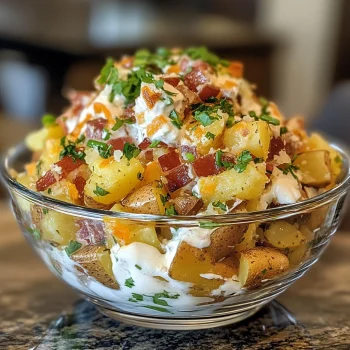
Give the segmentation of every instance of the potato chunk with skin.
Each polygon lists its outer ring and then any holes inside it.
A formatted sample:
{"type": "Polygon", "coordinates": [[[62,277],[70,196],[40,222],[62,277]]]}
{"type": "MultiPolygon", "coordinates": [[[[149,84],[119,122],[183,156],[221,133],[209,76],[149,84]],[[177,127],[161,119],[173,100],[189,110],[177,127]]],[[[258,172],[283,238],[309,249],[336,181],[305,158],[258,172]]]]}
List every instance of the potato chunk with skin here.
{"type": "Polygon", "coordinates": [[[212,290],[217,289],[220,285],[224,283],[224,278],[231,278],[237,274],[237,265],[232,257],[227,258],[220,262],[213,263],[209,248],[200,249],[192,246],[183,241],[178,248],[169,270],[169,276],[176,280],[193,283],[194,285],[191,290],[191,294],[197,296],[209,296],[212,290]],[[201,275],[210,274],[221,276],[222,278],[214,278],[210,279],[202,277],[201,275]]]}
{"type": "Polygon", "coordinates": [[[129,212],[149,214],[160,215],[164,215],[165,211],[165,207],[163,203],[161,198],[167,198],[167,193],[164,187],[161,182],[155,181],[135,190],[120,202],[129,212]]]}
{"type": "Polygon", "coordinates": [[[84,269],[88,272],[89,276],[93,277],[99,282],[108,287],[114,289],[119,289],[119,286],[114,277],[112,270],[112,264],[110,256],[110,251],[104,246],[85,246],[77,251],[71,255],[71,259],[76,262],[84,269]]]}
{"type": "Polygon", "coordinates": [[[137,159],[133,158],[129,161],[123,157],[118,161],[112,160],[110,163],[104,164],[100,157],[93,165],[89,164],[89,167],[94,169],[92,174],[85,186],[85,194],[96,202],[104,204],[110,204],[122,199],[136,187],[139,183],[138,174],[142,174],[144,170],[143,166],[137,159]],[[96,191],[96,185],[108,193],[104,195],[96,191]]]}
{"type": "Polygon", "coordinates": [[[212,233],[210,239],[211,239],[210,250],[211,255],[214,262],[216,262],[229,255],[232,251],[235,246],[241,242],[244,234],[248,230],[248,225],[243,224],[241,225],[232,225],[218,228],[212,233]]]}
{"type": "Polygon", "coordinates": [[[265,237],[270,244],[277,248],[283,249],[286,248],[296,248],[304,242],[306,242],[305,236],[293,225],[285,221],[278,221],[271,224],[268,229],[264,233],[265,237]]]}
{"type": "Polygon", "coordinates": [[[242,121],[225,130],[224,135],[223,141],[225,146],[229,148],[235,153],[239,153],[244,150],[248,150],[256,157],[261,158],[261,157],[265,160],[267,159],[269,148],[271,136],[271,132],[267,122],[260,121],[248,122],[242,121]]]}
{"type": "Polygon", "coordinates": [[[74,221],[74,217],[64,214],[50,210],[47,213],[42,215],[42,218],[39,226],[41,230],[43,240],[44,240],[62,245],[67,245],[69,241],[75,238],[75,234],[78,229],[74,221]]]}
{"type": "Polygon", "coordinates": [[[293,164],[299,168],[300,180],[301,183],[308,186],[319,187],[323,187],[329,184],[331,181],[330,157],[328,151],[320,150],[313,151],[305,152],[298,155],[293,164]]]}
{"type": "Polygon", "coordinates": [[[203,205],[203,201],[200,199],[194,196],[181,196],[169,201],[170,204],[174,204],[176,212],[180,215],[196,215],[203,205]]]}
{"type": "Polygon", "coordinates": [[[258,167],[251,162],[243,172],[239,174],[234,168],[217,175],[199,178],[198,184],[201,196],[205,204],[207,205],[211,202],[218,201],[225,202],[234,198],[237,198],[243,200],[248,200],[256,198],[261,195],[265,187],[265,184],[268,180],[265,174],[260,167],[258,167]]]}
{"type": "Polygon", "coordinates": [[[241,252],[241,254],[238,277],[242,287],[251,288],[259,286],[263,280],[275,277],[283,273],[289,266],[289,260],[284,254],[274,248],[262,247],[256,247],[258,248],[249,249],[241,252]]]}

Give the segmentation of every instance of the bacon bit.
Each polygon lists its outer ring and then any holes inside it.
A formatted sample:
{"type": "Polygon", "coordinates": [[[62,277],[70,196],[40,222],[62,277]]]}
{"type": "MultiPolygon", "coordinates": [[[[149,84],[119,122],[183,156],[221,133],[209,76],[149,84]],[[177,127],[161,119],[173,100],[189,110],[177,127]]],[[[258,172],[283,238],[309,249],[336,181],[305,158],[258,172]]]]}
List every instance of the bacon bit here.
{"type": "MultiPolygon", "coordinates": [[[[150,146],[152,142],[149,138],[145,138],[138,146],[141,150],[145,150],[150,146]]],[[[167,148],[168,146],[167,144],[161,141],[157,146],[157,148],[163,147],[161,148],[167,148]]]]}
{"type": "MultiPolygon", "coordinates": [[[[181,72],[184,72],[188,69],[190,61],[189,58],[185,57],[183,57],[179,63],[179,65],[181,72]]],[[[177,73],[176,71],[175,73],[177,73]]]]}
{"type": "Polygon", "coordinates": [[[115,160],[113,156],[109,157],[108,159],[104,159],[100,162],[99,167],[102,168],[103,168],[114,162],[114,160],[115,160]]]}
{"type": "Polygon", "coordinates": [[[196,68],[194,68],[191,72],[186,75],[184,79],[184,83],[191,91],[196,92],[197,92],[197,87],[208,82],[208,79],[200,69],[196,68]]]}
{"type": "Polygon", "coordinates": [[[79,228],[76,234],[77,241],[85,245],[89,245],[100,244],[104,242],[105,236],[105,228],[103,222],[86,219],[79,219],[81,220],[76,220],[76,224],[79,228]]]}
{"type": "Polygon", "coordinates": [[[267,163],[266,166],[266,171],[268,174],[268,175],[272,173],[274,168],[274,165],[271,163],[267,163]]]}
{"type": "Polygon", "coordinates": [[[177,87],[178,83],[179,85],[180,79],[181,78],[175,77],[167,77],[162,79],[164,80],[164,81],[169,84],[173,86],[173,87],[177,87]]]}
{"type": "Polygon", "coordinates": [[[272,138],[270,142],[269,151],[267,160],[273,160],[274,156],[279,154],[280,151],[285,149],[285,146],[283,141],[281,137],[276,137],[278,138],[272,138]]]}
{"type": "Polygon", "coordinates": [[[108,140],[107,143],[108,144],[112,145],[113,150],[120,150],[122,151],[126,142],[133,143],[132,138],[128,137],[120,137],[122,138],[112,139],[108,140]]]}
{"type": "Polygon", "coordinates": [[[148,109],[150,109],[151,110],[159,100],[162,94],[157,92],[152,91],[148,86],[144,86],[142,89],[142,95],[147,105],[148,109]]]}
{"type": "Polygon", "coordinates": [[[182,187],[183,187],[192,181],[192,179],[189,175],[189,167],[187,164],[183,164],[173,169],[166,175],[167,182],[168,181],[166,185],[169,191],[169,192],[173,192],[182,187]]]}
{"type": "Polygon", "coordinates": [[[78,177],[77,175],[73,181],[73,182],[78,192],[78,195],[79,199],[83,199],[84,197],[84,190],[86,183],[86,181],[82,176],[78,175],[78,177]]]}
{"type": "Polygon", "coordinates": [[[189,89],[187,86],[183,85],[179,85],[175,88],[182,93],[185,98],[186,104],[190,104],[188,105],[194,104],[202,102],[201,101],[197,94],[189,89]]]}
{"type": "Polygon", "coordinates": [[[179,154],[174,150],[159,157],[158,160],[159,163],[163,171],[166,172],[180,165],[181,164],[179,156],[179,154]]]}
{"type": "Polygon", "coordinates": [[[135,112],[133,107],[135,106],[128,106],[128,107],[124,109],[123,114],[120,119],[124,120],[126,119],[130,120],[135,121],[135,112]]]}
{"type": "Polygon", "coordinates": [[[73,131],[69,136],[69,139],[73,141],[75,141],[79,136],[81,132],[81,130],[86,123],[91,119],[92,119],[92,115],[91,114],[87,114],[86,118],[82,121],[78,123],[78,124],[73,131]]]}
{"type": "Polygon", "coordinates": [[[242,62],[236,61],[231,61],[229,66],[228,69],[229,74],[236,78],[242,78],[243,74],[244,66],[242,62]]]}
{"type": "Polygon", "coordinates": [[[167,72],[168,74],[175,73],[177,74],[180,73],[181,69],[179,65],[180,64],[174,64],[176,65],[171,65],[167,70],[167,72]]]}
{"type": "Polygon", "coordinates": [[[204,156],[199,158],[193,163],[193,167],[196,174],[200,177],[205,177],[218,174],[220,173],[220,169],[217,165],[215,159],[215,154],[208,154],[204,156]]]}
{"type": "Polygon", "coordinates": [[[102,138],[103,129],[104,129],[107,123],[107,120],[103,118],[99,118],[87,122],[86,124],[86,128],[85,133],[86,137],[90,139],[101,140],[102,138]]]}
{"type": "Polygon", "coordinates": [[[35,176],[36,172],[36,163],[34,162],[30,163],[29,163],[25,165],[25,169],[28,175],[31,176],[35,176]]]}
{"type": "Polygon", "coordinates": [[[131,68],[133,66],[134,58],[131,56],[126,56],[122,57],[122,58],[120,62],[120,65],[125,68],[131,68]]]}
{"type": "Polygon", "coordinates": [[[95,102],[93,105],[94,111],[96,114],[103,113],[106,118],[111,126],[115,124],[115,119],[113,118],[111,113],[107,107],[103,104],[99,102],[95,102]]]}
{"type": "Polygon", "coordinates": [[[209,85],[205,85],[202,89],[199,94],[199,98],[200,97],[202,101],[206,101],[208,98],[213,97],[218,97],[216,96],[220,93],[220,89],[217,88],[213,86],[209,85]]]}
{"type": "Polygon", "coordinates": [[[162,126],[168,122],[166,118],[162,115],[161,115],[157,117],[147,126],[147,135],[150,137],[152,137],[158,130],[162,128],[162,126]]]}
{"type": "Polygon", "coordinates": [[[37,192],[38,191],[43,191],[58,181],[62,179],[67,177],[68,174],[72,171],[76,169],[86,163],[83,161],[78,159],[74,160],[69,156],[66,156],[57,162],[53,164],[56,165],[62,169],[60,174],[55,174],[50,170],[46,172],[44,176],[40,177],[36,183],[37,192]]]}
{"type": "Polygon", "coordinates": [[[194,155],[194,156],[196,160],[198,156],[197,152],[196,147],[193,146],[183,145],[181,147],[181,156],[183,159],[183,160],[187,161],[186,153],[190,153],[194,155]]]}

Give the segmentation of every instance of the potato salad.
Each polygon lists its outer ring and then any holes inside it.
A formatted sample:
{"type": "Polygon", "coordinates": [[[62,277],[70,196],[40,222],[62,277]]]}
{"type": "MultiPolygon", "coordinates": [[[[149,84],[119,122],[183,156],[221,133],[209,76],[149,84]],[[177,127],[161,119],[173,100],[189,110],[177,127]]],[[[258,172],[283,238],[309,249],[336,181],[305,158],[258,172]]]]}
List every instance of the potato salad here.
{"type": "Polygon", "coordinates": [[[274,102],[256,94],[254,86],[244,79],[244,67],[241,62],[222,59],[204,47],[192,47],[185,49],[159,48],[154,52],[144,49],[137,51],[134,56],[125,56],[118,60],[108,58],[95,82],[95,91],[69,91],[70,105],[61,116],[46,115],[42,118],[43,128],[27,136],[25,145],[33,151],[32,161],[26,165],[24,172],[16,174],[16,180],[29,189],[45,196],[76,205],[106,211],[103,221],[73,217],[35,205],[31,209],[35,230],[42,240],[52,245],[50,259],[59,265],[63,275],[79,284],[77,273],[88,275],[92,292],[133,306],[143,306],[158,312],[171,312],[171,306],[179,302],[192,308],[200,302],[209,302],[256,286],[283,273],[294,263],[300,262],[312,233],[312,227],[286,220],[268,224],[244,224],[219,227],[213,222],[200,223],[197,227],[158,227],[150,221],[143,224],[108,216],[108,212],[133,213],[168,217],[217,215],[253,212],[295,203],[317,196],[335,186],[342,166],[341,156],[318,134],[307,135],[302,117],[296,116],[287,120],[274,102]]]}

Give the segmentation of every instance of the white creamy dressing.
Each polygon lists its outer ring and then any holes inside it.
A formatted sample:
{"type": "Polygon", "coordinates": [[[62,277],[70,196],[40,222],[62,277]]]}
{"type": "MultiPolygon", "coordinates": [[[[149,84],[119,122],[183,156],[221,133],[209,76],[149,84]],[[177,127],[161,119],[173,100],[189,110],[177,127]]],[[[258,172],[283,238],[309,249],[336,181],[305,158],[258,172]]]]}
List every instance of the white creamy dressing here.
{"type": "Polygon", "coordinates": [[[152,140],[160,140],[170,145],[177,145],[180,134],[180,131],[177,127],[173,125],[169,117],[172,110],[181,111],[184,98],[183,94],[171,85],[164,82],[164,90],[169,91],[175,95],[171,96],[161,89],[159,89],[152,83],[146,83],[142,82],[141,87],[141,92],[140,96],[136,98],[134,110],[136,115],[138,133],[138,139],[142,141],[143,139],[147,137],[152,140]],[[148,87],[152,92],[161,94],[160,98],[151,109],[149,109],[142,93],[143,87],[148,87]],[[157,132],[152,135],[147,135],[147,128],[158,116],[163,116],[169,121],[162,125],[157,132]],[[168,104],[166,101],[168,97],[170,97],[175,103],[168,104]],[[144,123],[139,123],[139,119],[144,119],[144,123]],[[143,116],[143,118],[138,118],[138,116],[143,116]]]}
{"type": "Polygon", "coordinates": [[[210,237],[213,231],[212,229],[208,229],[193,227],[186,227],[188,228],[180,227],[182,228],[175,229],[171,228],[171,232],[174,238],[172,239],[183,241],[187,243],[192,246],[200,249],[209,247],[211,243],[210,237]]]}
{"type": "Polygon", "coordinates": [[[269,204],[273,202],[280,204],[290,204],[295,203],[301,198],[301,194],[298,182],[290,173],[285,174],[277,168],[274,168],[273,172],[271,176],[271,182],[268,187],[263,193],[260,199],[261,209],[266,209],[269,204]]]}

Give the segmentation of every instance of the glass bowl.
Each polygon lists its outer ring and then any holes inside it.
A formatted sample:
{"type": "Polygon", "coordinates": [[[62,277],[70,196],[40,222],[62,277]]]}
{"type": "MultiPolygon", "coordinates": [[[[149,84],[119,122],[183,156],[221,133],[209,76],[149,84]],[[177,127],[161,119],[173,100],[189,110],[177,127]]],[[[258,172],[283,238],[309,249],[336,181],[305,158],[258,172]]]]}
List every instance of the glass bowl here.
{"type": "Polygon", "coordinates": [[[240,321],[254,314],[264,305],[284,291],[317,261],[338,227],[343,210],[345,197],[350,184],[349,159],[344,151],[334,145],[343,157],[343,169],[336,187],[317,196],[299,203],[268,209],[264,211],[210,216],[162,216],[115,212],[88,208],[59,201],[32,191],[20,184],[11,176],[12,170],[23,171],[25,163],[30,160],[31,153],[23,144],[10,150],[1,166],[2,177],[11,195],[14,213],[25,237],[53,273],[77,291],[86,299],[94,303],[102,313],[121,321],[140,326],[165,329],[198,329],[220,326],[240,321]],[[237,265],[240,257],[249,246],[248,236],[254,234],[264,235],[272,225],[286,225],[301,231],[303,239],[297,244],[282,239],[276,243],[289,267],[276,275],[272,271],[276,268],[273,258],[268,261],[269,266],[262,269],[258,258],[250,262],[259,268],[254,277],[259,282],[242,289],[237,277],[237,265]],[[247,227],[243,238],[227,258],[212,260],[209,249],[205,243],[215,230],[236,228],[247,227]],[[125,228],[129,234],[136,228],[144,234],[132,236],[133,243],[120,247],[109,233],[116,224],[119,230],[125,228]],[[188,235],[186,241],[172,238],[190,230],[203,244],[203,249],[190,245],[188,235]],[[160,239],[169,239],[165,255],[160,243],[160,239]]]}

